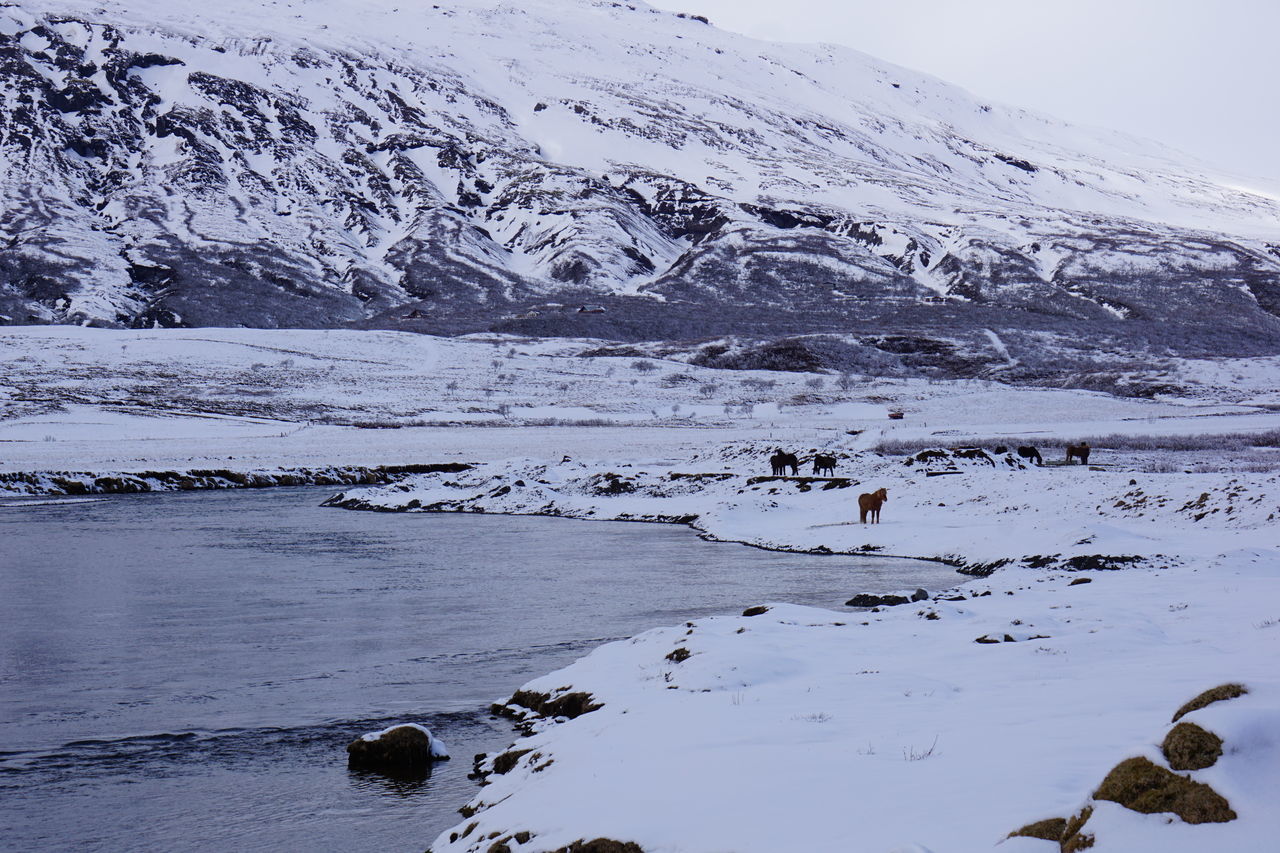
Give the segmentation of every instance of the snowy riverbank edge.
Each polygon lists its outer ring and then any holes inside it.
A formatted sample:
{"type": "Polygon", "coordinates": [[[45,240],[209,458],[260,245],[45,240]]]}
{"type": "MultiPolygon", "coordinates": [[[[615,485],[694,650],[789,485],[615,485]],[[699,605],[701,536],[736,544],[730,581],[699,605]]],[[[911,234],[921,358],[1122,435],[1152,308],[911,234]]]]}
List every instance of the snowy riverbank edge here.
{"type": "Polygon", "coordinates": [[[30,471],[0,472],[0,496],[72,496],[96,494],[130,494],[150,492],[244,489],[301,486],[341,486],[383,484],[401,479],[406,475],[440,471],[455,473],[470,467],[463,463],[440,463],[405,465],[294,467],[243,470],[227,468],[189,468],[176,470],[106,471],[30,471]]]}
{"type": "Polygon", "coordinates": [[[842,453],[838,479],[760,477],[761,446],[746,441],[677,463],[512,460],[335,495],[333,505],[395,511],[521,512],[582,518],[687,521],[711,537],[778,549],[911,555],[1000,570],[924,602],[874,612],[818,609],[763,601],[764,613],[719,616],[655,630],[599,649],[567,668],[531,681],[502,706],[528,723],[531,735],[480,764],[489,783],[432,846],[433,851],[554,851],[600,837],[635,843],[645,851],[916,850],[1053,850],[1057,842],[1004,836],[1028,823],[1093,810],[1085,829],[1099,850],[1266,850],[1280,825],[1268,804],[1280,790],[1280,685],[1273,671],[1280,644],[1280,570],[1276,473],[1156,473],[1078,466],[1025,467],[1012,456],[935,454],[912,458],[842,453]],[[1174,710],[1201,691],[1229,682],[1247,685],[1248,694],[1187,716],[1224,739],[1223,758],[1189,775],[1225,797],[1237,819],[1224,823],[1188,824],[1172,814],[1141,814],[1092,796],[1114,765],[1137,755],[1168,766],[1159,748],[1174,710]],[[890,495],[880,526],[853,523],[857,494],[884,486],[890,495]],[[1098,557],[1145,557],[1124,571],[1063,572],[1069,564],[1106,567],[1098,557]]]}

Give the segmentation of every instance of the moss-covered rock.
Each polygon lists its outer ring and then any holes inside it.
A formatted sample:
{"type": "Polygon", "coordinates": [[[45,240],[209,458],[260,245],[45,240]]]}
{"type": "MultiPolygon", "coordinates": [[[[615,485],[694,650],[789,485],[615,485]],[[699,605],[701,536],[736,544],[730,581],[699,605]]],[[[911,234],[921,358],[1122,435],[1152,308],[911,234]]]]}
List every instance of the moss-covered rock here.
{"type": "Polygon", "coordinates": [[[1167,734],[1162,744],[1162,751],[1171,768],[1175,770],[1198,770],[1212,766],[1223,753],[1221,738],[1193,723],[1187,722],[1180,722],[1167,734]]]}
{"type": "Polygon", "coordinates": [[[431,762],[445,756],[434,754],[432,736],[417,725],[402,725],[384,731],[375,736],[367,735],[356,739],[347,746],[349,766],[356,769],[371,770],[395,773],[429,766],[431,762]]]}
{"type": "Polygon", "coordinates": [[[1227,800],[1207,785],[1176,774],[1155,764],[1143,757],[1134,757],[1123,761],[1110,771],[1099,788],[1093,795],[1094,799],[1112,801],[1139,813],[1173,813],[1187,823],[1195,824],[1232,821],[1237,817],[1227,800]]]}
{"type": "Polygon", "coordinates": [[[1219,701],[1224,701],[1236,698],[1247,693],[1247,688],[1243,685],[1235,683],[1227,683],[1202,692],[1179,708],[1170,721],[1176,723],[1179,719],[1187,714],[1219,701]]]}

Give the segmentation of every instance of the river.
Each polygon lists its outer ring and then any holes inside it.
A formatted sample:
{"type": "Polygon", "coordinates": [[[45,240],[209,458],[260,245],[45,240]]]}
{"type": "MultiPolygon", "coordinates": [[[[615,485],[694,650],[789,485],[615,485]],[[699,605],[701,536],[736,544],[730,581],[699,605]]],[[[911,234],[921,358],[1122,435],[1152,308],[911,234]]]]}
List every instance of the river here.
{"type": "Polygon", "coordinates": [[[773,600],[838,608],[853,592],[948,587],[960,579],[943,565],[897,559],[786,554],[703,540],[681,526],[510,516],[362,513],[318,507],[329,490],[308,488],[108,496],[92,500],[0,501],[0,848],[19,850],[424,850],[477,788],[467,777],[473,754],[502,748],[514,738],[510,725],[487,714],[489,702],[508,696],[525,681],[567,664],[600,643],[664,625],[773,600]],[[445,741],[453,756],[424,779],[396,781],[347,771],[344,745],[356,735],[402,721],[421,721],[445,741]]]}

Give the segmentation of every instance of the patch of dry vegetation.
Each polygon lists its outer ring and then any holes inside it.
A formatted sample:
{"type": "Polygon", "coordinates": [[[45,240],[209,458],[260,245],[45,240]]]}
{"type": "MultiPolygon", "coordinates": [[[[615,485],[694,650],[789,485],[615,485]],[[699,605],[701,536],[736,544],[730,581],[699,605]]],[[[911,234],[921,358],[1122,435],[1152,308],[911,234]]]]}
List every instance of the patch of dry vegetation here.
{"type": "Polygon", "coordinates": [[[1053,841],[1061,841],[1068,822],[1063,818],[1051,818],[1026,825],[1011,833],[1007,837],[1027,837],[1053,841]]]}
{"type": "Polygon", "coordinates": [[[1215,702],[1228,700],[1236,698],[1249,692],[1245,686],[1235,683],[1227,683],[1202,692],[1179,708],[1170,721],[1176,723],[1179,719],[1187,714],[1205,707],[1215,702]]]}
{"type": "Polygon", "coordinates": [[[1134,757],[1123,761],[1110,771],[1099,788],[1093,795],[1093,799],[1113,801],[1131,810],[1146,814],[1173,813],[1189,824],[1228,822],[1237,818],[1227,800],[1207,785],[1174,773],[1155,764],[1145,757],[1134,757]]]}
{"type": "Polygon", "coordinates": [[[1171,768],[1179,771],[1203,769],[1212,766],[1223,753],[1221,738],[1193,723],[1181,722],[1174,726],[1166,736],[1161,747],[1163,753],[1171,768]]]}

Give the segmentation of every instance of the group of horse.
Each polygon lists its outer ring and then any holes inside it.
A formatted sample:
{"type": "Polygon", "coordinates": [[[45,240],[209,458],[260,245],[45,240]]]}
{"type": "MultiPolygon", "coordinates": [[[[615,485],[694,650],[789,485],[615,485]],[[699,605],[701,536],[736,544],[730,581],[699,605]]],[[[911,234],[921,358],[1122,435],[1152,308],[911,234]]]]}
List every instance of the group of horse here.
{"type": "MultiPolygon", "coordinates": [[[[1078,459],[1079,464],[1087,465],[1091,449],[1087,441],[1083,441],[1079,444],[1070,444],[1066,446],[1066,456],[1065,463],[1069,464],[1078,459]]],[[[1044,465],[1043,459],[1038,449],[1033,446],[1020,446],[1015,449],[1018,456],[1032,462],[1037,465],[1044,465]]],[[[1009,451],[1007,447],[995,447],[995,452],[1000,455],[1009,451]]]]}
{"type": "MultiPolygon", "coordinates": [[[[834,455],[815,453],[812,457],[802,460],[795,454],[786,452],[779,448],[770,458],[773,476],[786,476],[789,470],[791,476],[797,476],[801,464],[812,462],[814,476],[833,476],[837,460],[834,455]]],[[[882,505],[887,501],[887,489],[881,488],[875,492],[860,494],[859,499],[860,523],[879,523],[882,505]]],[[[1087,441],[1083,441],[1078,444],[1067,444],[1065,463],[1069,464],[1076,460],[1087,466],[1091,449],[1087,441]]],[[[1016,448],[1017,455],[1037,465],[1044,465],[1043,457],[1035,446],[1021,446],[1016,448]]],[[[1009,452],[1006,446],[995,447],[995,453],[1002,454],[1009,452]]]]}
{"type": "Polygon", "coordinates": [[[791,476],[797,476],[800,465],[812,462],[814,476],[833,476],[837,460],[835,456],[824,454],[816,454],[809,459],[802,460],[792,453],[785,452],[779,449],[770,458],[773,476],[785,476],[788,469],[791,476]]]}
{"type": "MultiPolygon", "coordinates": [[[[808,459],[801,460],[797,455],[778,449],[770,458],[773,476],[785,476],[789,470],[791,476],[797,476],[800,465],[812,462],[814,476],[826,475],[833,476],[838,459],[833,455],[816,453],[808,459]]],[[[887,489],[882,488],[873,493],[863,493],[859,497],[860,523],[879,523],[882,506],[887,499],[887,489]]]]}

